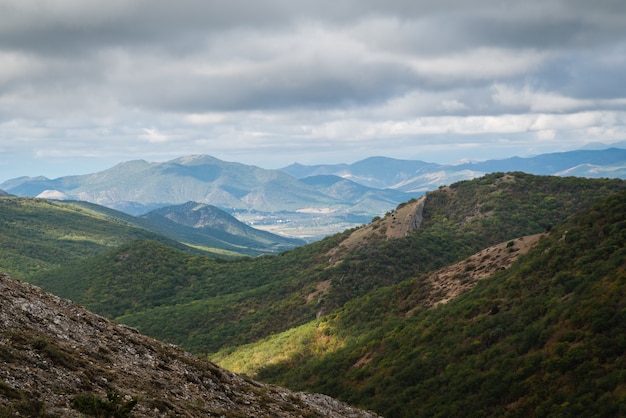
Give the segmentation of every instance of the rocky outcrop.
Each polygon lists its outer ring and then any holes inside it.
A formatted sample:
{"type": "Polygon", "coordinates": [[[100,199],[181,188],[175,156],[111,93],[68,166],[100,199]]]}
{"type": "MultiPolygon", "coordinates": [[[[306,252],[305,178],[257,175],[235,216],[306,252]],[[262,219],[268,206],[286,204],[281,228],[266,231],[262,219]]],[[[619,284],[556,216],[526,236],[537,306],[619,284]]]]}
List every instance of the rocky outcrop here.
{"type": "Polygon", "coordinates": [[[224,370],[209,362],[198,359],[178,348],[149,338],[128,327],[114,323],[71,302],[49,294],[36,287],[0,274],[0,416],[26,416],[77,417],[100,412],[108,416],[161,417],[171,416],[278,417],[376,417],[374,413],[358,410],[324,395],[293,392],[279,387],[260,383],[224,370]]]}
{"type": "Polygon", "coordinates": [[[480,280],[491,277],[498,271],[508,269],[518,257],[527,253],[534,247],[545,234],[543,233],[507,241],[487,248],[459,262],[449,265],[429,274],[425,275],[418,280],[414,280],[414,287],[421,289],[415,293],[421,296],[414,301],[410,296],[399,303],[404,309],[408,309],[406,315],[411,316],[416,308],[433,307],[447,303],[462,294],[472,289],[480,280]],[[430,286],[431,290],[428,297],[423,298],[423,284],[430,286]]]}
{"type": "Polygon", "coordinates": [[[423,211],[427,196],[424,196],[400,205],[394,210],[388,212],[384,218],[374,218],[371,223],[353,231],[346,239],[327,253],[333,265],[335,265],[341,261],[343,256],[352,250],[378,240],[392,240],[402,238],[409,235],[420,228],[423,218],[423,211]]]}

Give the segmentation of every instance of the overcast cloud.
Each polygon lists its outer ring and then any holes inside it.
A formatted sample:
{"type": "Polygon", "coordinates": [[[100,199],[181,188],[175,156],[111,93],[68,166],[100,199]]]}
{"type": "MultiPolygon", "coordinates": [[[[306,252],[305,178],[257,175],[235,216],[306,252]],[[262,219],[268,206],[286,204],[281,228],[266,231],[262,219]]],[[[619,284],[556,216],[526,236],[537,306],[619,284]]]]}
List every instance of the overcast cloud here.
{"type": "Polygon", "coordinates": [[[0,181],[23,175],[46,175],[51,177],[97,171],[129,159],[161,161],[189,154],[208,154],[223,159],[275,169],[297,161],[304,164],[350,162],[375,155],[446,163],[462,158],[485,159],[575,149],[592,142],[612,143],[626,139],[626,4],[623,0],[473,0],[386,0],[319,0],[314,2],[293,0],[176,0],[0,0],[0,181]]]}

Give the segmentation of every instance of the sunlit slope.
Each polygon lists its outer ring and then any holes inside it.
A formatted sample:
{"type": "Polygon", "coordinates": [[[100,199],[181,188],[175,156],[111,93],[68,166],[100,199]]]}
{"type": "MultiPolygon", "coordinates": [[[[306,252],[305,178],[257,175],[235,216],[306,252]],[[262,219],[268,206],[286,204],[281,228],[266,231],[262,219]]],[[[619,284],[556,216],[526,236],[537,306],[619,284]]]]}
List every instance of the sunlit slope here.
{"type": "Polygon", "coordinates": [[[387,286],[391,286],[459,261],[490,246],[524,236],[543,232],[563,222],[570,215],[626,187],[622,180],[598,180],[536,176],[519,173],[500,174],[454,184],[428,194],[423,204],[420,227],[402,236],[388,235],[384,229],[400,228],[401,215],[407,206],[403,205],[372,225],[333,236],[321,241],[273,256],[233,261],[218,261],[188,256],[154,243],[131,244],[100,257],[37,277],[37,283],[45,288],[76,289],[71,298],[98,312],[116,318],[160,339],[178,344],[196,353],[210,353],[226,347],[249,343],[274,333],[281,332],[331,313],[349,302],[387,286]],[[362,235],[355,245],[341,246],[357,233],[362,235]],[[108,298],[115,299],[115,304],[107,302],[108,298]],[[81,286],[72,286],[80,280],[81,286]]]}
{"type": "MultiPolygon", "coordinates": [[[[482,279],[471,289],[444,303],[433,304],[434,275],[423,275],[355,299],[333,314],[301,327],[236,350],[225,350],[214,358],[223,364],[246,371],[260,379],[299,389],[320,391],[376,411],[387,417],[433,416],[623,416],[626,412],[626,357],[626,244],[626,193],[621,192],[573,216],[566,223],[556,226],[525,255],[520,256],[510,267],[482,279]]],[[[455,278],[460,284],[469,273],[482,266],[473,262],[455,278]]],[[[517,252],[521,243],[516,239],[505,247],[517,252]]]]}
{"type": "Polygon", "coordinates": [[[0,269],[22,279],[30,277],[40,272],[104,252],[121,244],[140,239],[147,239],[159,241],[182,248],[179,244],[131,223],[129,219],[117,218],[80,205],[64,202],[58,202],[39,199],[8,197],[1,197],[0,202],[0,239],[2,246],[0,253],[0,269]]]}

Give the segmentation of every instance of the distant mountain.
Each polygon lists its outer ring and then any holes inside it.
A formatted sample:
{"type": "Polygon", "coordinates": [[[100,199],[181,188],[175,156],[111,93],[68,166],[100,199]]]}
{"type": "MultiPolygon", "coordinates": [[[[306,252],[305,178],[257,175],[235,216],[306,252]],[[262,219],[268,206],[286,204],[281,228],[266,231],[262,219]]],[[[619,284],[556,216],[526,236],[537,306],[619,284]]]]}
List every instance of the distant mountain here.
{"type": "Polygon", "coordinates": [[[188,416],[273,417],[322,416],[375,418],[375,414],[355,409],[324,395],[293,392],[282,388],[253,381],[222,369],[207,361],[203,361],[175,347],[147,337],[128,327],[111,322],[71,302],[47,293],[0,273],[0,359],[3,363],[0,384],[0,416],[53,417],[143,417],[188,416]]]}
{"type": "Polygon", "coordinates": [[[325,175],[333,175],[341,177],[369,187],[382,189],[387,188],[391,188],[412,178],[418,173],[438,171],[441,166],[437,164],[420,161],[404,160],[400,160],[384,157],[371,157],[351,164],[321,165],[306,166],[299,164],[294,164],[281,169],[283,171],[299,179],[312,176],[325,175]]]}
{"type": "Polygon", "coordinates": [[[401,191],[390,189],[377,189],[372,187],[368,187],[348,179],[333,175],[317,175],[301,179],[301,182],[331,197],[351,203],[350,213],[357,215],[362,214],[383,213],[391,208],[395,207],[399,202],[403,202],[411,198],[412,195],[401,191]]]}
{"type": "Polygon", "coordinates": [[[35,196],[52,191],[66,195],[71,199],[87,201],[114,208],[125,210],[134,208],[134,212],[144,213],[158,207],[195,201],[225,208],[275,212],[313,206],[341,206],[338,201],[309,188],[284,173],[236,163],[225,162],[208,156],[189,156],[162,163],[150,163],[142,160],[122,163],[106,171],[87,175],[62,177],[52,180],[42,177],[31,178],[23,177],[7,181],[1,187],[14,194],[22,196],[35,196]]]}
{"type": "Polygon", "coordinates": [[[372,157],[350,164],[308,166],[296,164],[277,170],[268,170],[242,164],[222,161],[209,156],[188,156],[161,163],[152,163],[141,160],[122,163],[108,170],[87,175],[62,177],[55,179],[22,177],[4,182],[0,188],[15,195],[88,201],[120,210],[134,215],[143,214],[165,206],[177,205],[192,201],[214,206],[230,213],[241,221],[267,231],[287,236],[296,236],[310,241],[366,223],[374,217],[385,213],[405,201],[454,182],[479,177],[488,173],[517,171],[539,175],[626,178],[626,149],[612,148],[601,150],[581,150],[568,152],[544,154],[528,158],[515,157],[506,159],[444,165],[415,160],[401,160],[383,157],[372,157]]]}
{"type": "Polygon", "coordinates": [[[176,205],[159,208],[140,217],[151,223],[151,230],[156,231],[190,245],[217,248],[243,254],[256,255],[274,253],[293,248],[307,243],[299,239],[289,238],[253,228],[239,221],[231,215],[214,206],[193,202],[188,202],[181,205],[176,205]]]}
{"type": "Polygon", "coordinates": [[[410,193],[423,192],[435,189],[439,186],[466,179],[476,178],[488,173],[518,171],[539,175],[575,175],[594,178],[603,177],[626,178],[626,149],[610,148],[601,150],[583,150],[545,154],[527,158],[515,157],[506,159],[448,165],[442,165],[417,161],[398,160],[380,157],[370,158],[349,165],[345,164],[310,166],[296,164],[280,169],[285,172],[299,179],[322,174],[337,176],[348,179],[363,185],[381,188],[389,188],[410,193]]]}
{"type": "Polygon", "coordinates": [[[602,150],[583,150],[546,154],[542,154],[534,157],[524,158],[515,157],[501,160],[493,160],[476,163],[469,163],[456,166],[460,169],[466,169],[479,172],[514,171],[521,171],[532,174],[543,175],[556,175],[557,173],[564,172],[578,166],[585,164],[610,167],[619,166],[626,168],[626,149],[611,148],[602,150]]]}
{"type": "Polygon", "coordinates": [[[239,219],[271,232],[277,232],[287,236],[297,236],[312,240],[367,222],[373,217],[380,215],[413,196],[396,191],[379,190],[372,188],[352,188],[349,193],[344,195],[308,182],[302,182],[278,170],[267,170],[252,166],[222,161],[209,156],[189,156],[162,163],[150,163],[142,160],[125,162],[99,173],[50,179],[43,177],[21,177],[7,181],[0,186],[14,195],[66,200],[82,200],[113,208],[134,215],[144,214],[162,207],[181,204],[191,201],[212,205],[233,214],[239,219]]]}
{"type": "Polygon", "coordinates": [[[8,196],[9,194],[3,190],[0,190],[0,197],[4,196],[8,196]]]}
{"type": "Polygon", "coordinates": [[[621,141],[617,142],[608,144],[597,142],[589,143],[580,148],[582,150],[602,150],[610,148],[617,148],[626,149],[626,141],[621,141]]]}

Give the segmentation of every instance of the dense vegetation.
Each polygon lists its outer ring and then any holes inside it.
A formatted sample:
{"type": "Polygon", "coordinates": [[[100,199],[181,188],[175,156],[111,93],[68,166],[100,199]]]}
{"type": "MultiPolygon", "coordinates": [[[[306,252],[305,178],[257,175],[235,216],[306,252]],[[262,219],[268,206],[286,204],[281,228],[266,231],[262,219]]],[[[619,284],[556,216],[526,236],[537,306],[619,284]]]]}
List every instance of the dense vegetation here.
{"type": "Polygon", "coordinates": [[[131,243],[85,262],[80,262],[38,276],[33,281],[50,291],[80,302],[94,311],[137,327],[142,331],[166,341],[175,342],[197,353],[217,350],[226,343],[239,344],[261,338],[269,333],[281,331],[315,317],[315,304],[302,304],[302,291],[312,291],[314,284],[307,285],[306,280],[312,280],[320,269],[317,257],[336,244],[340,235],[274,256],[267,256],[229,261],[187,254],[160,243],[152,241],[139,241],[131,243]]]}
{"type": "MultiPolygon", "coordinates": [[[[518,173],[498,174],[463,182],[429,193],[424,208],[424,222],[419,231],[402,239],[387,241],[376,237],[351,250],[340,260],[331,260],[328,252],[353,232],[348,231],[315,243],[273,256],[227,261],[191,256],[151,241],[131,243],[100,256],[39,275],[32,280],[46,289],[79,302],[93,310],[136,327],[143,332],[163,340],[176,343],[197,354],[208,353],[250,342],[312,321],[318,316],[330,313],[351,301],[379,289],[397,284],[466,257],[490,245],[525,235],[541,232],[562,222],[568,215],[626,187],[622,180],[594,180],[574,178],[540,177],[518,173]],[[320,291],[320,284],[326,284],[325,291],[320,291]]],[[[380,313],[387,309],[384,305],[379,307],[380,313]]]]}
{"type": "Polygon", "coordinates": [[[260,343],[248,346],[235,353],[223,352],[216,359],[230,366],[258,373],[258,378],[302,390],[320,391],[391,417],[436,416],[625,416],[626,409],[626,192],[620,192],[571,217],[567,223],[557,226],[528,254],[522,257],[509,269],[481,282],[470,292],[434,309],[420,309],[420,298],[428,293],[419,277],[374,292],[352,301],[331,315],[260,343]]]}
{"type": "Polygon", "coordinates": [[[141,239],[157,240],[179,248],[184,247],[173,241],[134,225],[125,219],[112,217],[92,209],[93,205],[86,205],[27,198],[7,197],[0,197],[0,240],[2,247],[0,254],[0,271],[6,272],[20,278],[27,279],[44,270],[66,265],[67,263],[95,255],[125,243],[141,239]]]}
{"type": "MultiPolygon", "coordinates": [[[[35,276],[54,268],[64,268],[70,263],[98,255],[127,243],[142,240],[152,240],[191,254],[208,255],[221,258],[240,258],[246,255],[256,255],[275,252],[281,248],[292,247],[298,244],[298,240],[284,239],[259,230],[257,236],[245,230],[228,233],[211,228],[193,228],[170,221],[166,224],[163,220],[159,222],[132,216],[109,208],[85,202],[71,201],[56,201],[0,195],[0,241],[2,248],[0,255],[0,270],[22,279],[30,280],[35,276]]],[[[219,220],[223,224],[233,223],[237,227],[251,229],[224,213],[225,220],[219,220]]],[[[68,283],[68,288],[74,287],[74,283],[68,283]]]]}
{"type": "Polygon", "coordinates": [[[545,177],[516,173],[499,173],[441,188],[427,194],[421,229],[401,239],[386,240],[375,233],[355,247],[339,253],[331,253],[354,229],[278,255],[228,260],[200,256],[131,222],[85,205],[7,197],[1,198],[0,239],[3,244],[0,267],[92,310],[138,328],[145,333],[203,355],[223,351],[210,357],[222,364],[292,388],[323,392],[388,416],[535,416],[623,415],[626,402],[625,273],[626,182],[618,180],[545,177]],[[424,274],[464,258],[488,246],[522,236],[546,231],[551,232],[532,253],[452,302],[429,310],[420,304],[431,290],[423,280],[424,274]]]}

